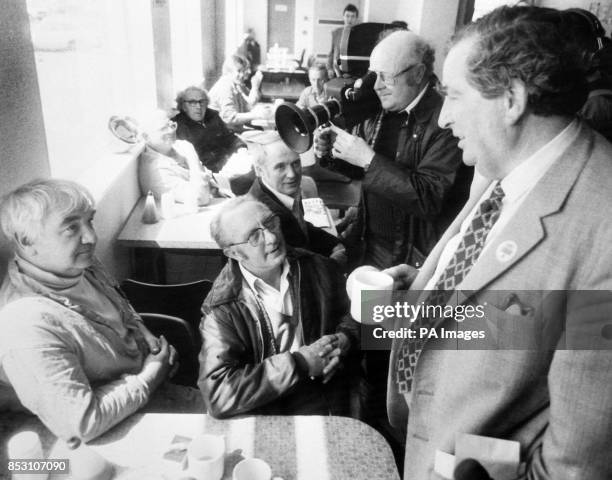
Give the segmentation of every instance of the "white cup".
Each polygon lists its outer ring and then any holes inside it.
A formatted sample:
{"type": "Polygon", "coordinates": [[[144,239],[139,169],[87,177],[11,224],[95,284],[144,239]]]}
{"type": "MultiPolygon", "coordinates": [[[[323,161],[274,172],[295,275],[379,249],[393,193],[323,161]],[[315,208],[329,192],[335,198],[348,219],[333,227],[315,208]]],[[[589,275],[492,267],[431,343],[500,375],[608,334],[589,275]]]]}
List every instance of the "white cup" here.
{"type": "MultiPolygon", "coordinates": [[[[7,450],[8,458],[12,460],[39,460],[43,459],[42,445],[39,437],[37,433],[33,431],[23,431],[12,436],[7,443],[7,450]]],[[[13,473],[12,478],[16,480],[46,480],[49,474],[25,474],[13,473]]]]}
{"type": "Polygon", "coordinates": [[[248,458],[239,462],[234,468],[232,476],[233,480],[270,480],[272,474],[271,467],[263,460],[255,458],[248,458]]]}
{"type": "Polygon", "coordinates": [[[223,474],[224,466],[225,441],[223,436],[207,434],[203,434],[195,436],[187,449],[188,465],[188,473],[199,480],[220,480],[223,474]]]}
{"type": "Polygon", "coordinates": [[[388,294],[381,294],[377,303],[382,304],[387,304],[391,299],[391,293],[393,286],[393,279],[390,275],[378,271],[375,267],[369,266],[363,266],[354,270],[349,276],[347,280],[347,292],[351,301],[351,307],[350,312],[352,317],[358,322],[362,323],[373,324],[373,321],[364,321],[361,316],[362,304],[362,291],[367,290],[375,290],[386,291],[388,294]]]}
{"type": "Polygon", "coordinates": [[[71,479],[78,480],[110,480],[114,474],[114,467],[109,461],[98,453],[92,448],[82,443],[76,449],[72,450],[69,456],[70,463],[71,479]]]}

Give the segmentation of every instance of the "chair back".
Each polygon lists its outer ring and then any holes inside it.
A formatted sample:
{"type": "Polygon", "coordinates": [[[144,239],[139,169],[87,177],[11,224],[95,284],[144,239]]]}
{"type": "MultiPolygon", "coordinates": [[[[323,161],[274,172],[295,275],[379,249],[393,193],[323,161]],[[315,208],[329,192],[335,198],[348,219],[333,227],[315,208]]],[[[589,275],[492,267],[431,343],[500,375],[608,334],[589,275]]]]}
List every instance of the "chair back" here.
{"type": "Polygon", "coordinates": [[[212,282],[208,280],[201,280],[184,284],[164,285],[153,284],[127,279],[120,286],[137,312],[149,312],[175,316],[185,320],[197,335],[199,339],[199,325],[201,318],[201,307],[212,286],[212,282]]]}

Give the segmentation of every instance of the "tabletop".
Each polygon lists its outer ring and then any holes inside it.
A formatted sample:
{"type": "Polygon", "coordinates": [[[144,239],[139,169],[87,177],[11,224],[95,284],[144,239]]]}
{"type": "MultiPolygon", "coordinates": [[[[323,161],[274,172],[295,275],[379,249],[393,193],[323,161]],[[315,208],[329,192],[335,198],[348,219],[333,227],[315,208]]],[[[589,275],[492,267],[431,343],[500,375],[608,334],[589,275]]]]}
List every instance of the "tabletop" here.
{"type": "MultiPolygon", "coordinates": [[[[199,207],[197,212],[187,214],[181,204],[176,204],[172,215],[168,218],[163,218],[155,224],[146,224],[142,222],[142,215],[146,198],[142,197],[135,205],[117,239],[119,245],[132,248],[136,247],[168,249],[196,250],[214,252],[222,252],[210,234],[210,224],[216,213],[226,200],[222,198],[213,198],[210,204],[204,207],[199,207]]],[[[324,229],[333,234],[338,235],[330,216],[330,227],[324,229]]]]}
{"type": "Polygon", "coordinates": [[[142,197],[135,205],[117,239],[120,245],[128,247],[144,247],[153,248],[178,249],[220,250],[210,234],[210,224],[215,214],[226,199],[218,198],[213,198],[210,204],[204,207],[199,207],[196,213],[187,213],[182,205],[176,203],[173,214],[170,218],[162,218],[159,222],[152,224],[146,224],[141,221],[146,197],[142,197]]]}
{"type": "MultiPolygon", "coordinates": [[[[284,480],[400,480],[390,447],[379,433],[364,423],[351,418],[330,416],[258,416],[227,420],[216,420],[205,414],[148,414],[133,415],[88,445],[92,449],[114,465],[116,480],[143,478],[152,480],[181,478],[185,474],[180,463],[163,458],[164,454],[178,437],[192,438],[199,433],[210,433],[224,436],[226,445],[223,479],[231,479],[233,467],[243,458],[254,457],[264,459],[271,467],[273,477],[280,477],[284,480]]],[[[0,419],[0,444],[4,447],[10,435],[18,431],[29,429],[39,432],[47,458],[70,458],[64,442],[58,441],[34,416],[12,415],[8,421],[0,419]]],[[[6,472],[6,451],[3,447],[0,454],[0,479],[6,472]]],[[[67,479],[67,475],[52,475],[51,479],[67,479]]]]}

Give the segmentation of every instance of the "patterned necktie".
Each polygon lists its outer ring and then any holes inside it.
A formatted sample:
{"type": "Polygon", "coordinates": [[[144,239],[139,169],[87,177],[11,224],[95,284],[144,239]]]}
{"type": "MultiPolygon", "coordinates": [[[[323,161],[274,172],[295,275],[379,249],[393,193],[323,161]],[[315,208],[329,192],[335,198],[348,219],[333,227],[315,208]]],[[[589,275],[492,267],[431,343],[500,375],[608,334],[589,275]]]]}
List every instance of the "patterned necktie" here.
{"type": "MultiPolygon", "coordinates": [[[[434,288],[425,301],[426,305],[446,305],[456,287],[461,283],[476,262],[483,249],[488,234],[500,215],[502,201],[505,194],[499,182],[498,182],[487,200],[482,201],[451,260],[440,276],[434,288]]],[[[423,337],[404,341],[398,356],[396,380],[400,394],[409,393],[416,364],[425,342],[423,337]]],[[[411,328],[418,331],[420,327],[426,326],[428,319],[420,315],[413,323],[411,328]]]]}

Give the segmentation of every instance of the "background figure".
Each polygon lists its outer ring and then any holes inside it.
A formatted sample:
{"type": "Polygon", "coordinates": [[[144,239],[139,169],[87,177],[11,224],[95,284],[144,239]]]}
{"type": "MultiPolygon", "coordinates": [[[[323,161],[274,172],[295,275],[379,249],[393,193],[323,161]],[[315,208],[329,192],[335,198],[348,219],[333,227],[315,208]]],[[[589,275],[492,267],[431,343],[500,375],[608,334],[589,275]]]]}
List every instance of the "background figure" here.
{"type": "Polygon", "coordinates": [[[142,194],[146,195],[149,190],[158,200],[165,192],[171,192],[175,201],[182,203],[191,201],[195,199],[201,205],[207,204],[210,199],[210,176],[202,170],[201,164],[192,144],[186,141],[176,139],[177,123],[167,118],[164,112],[158,112],[142,126],[146,145],[139,157],[138,170],[138,178],[142,194]]]}
{"type": "Polygon", "coordinates": [[[97,238],[93,225],[94,203],[91,194],[78,184],[60,180],[40,180],[23,185],[5,196],[0,203],[0,222],[4,233],[11,242],[15,256],[9,264],[0,292],[0,410],[20,410],[24,407],[36,414],[52,433],[65,441],[73,437],[88,441],[100,435],[148,403],[153,396],[165,402],[165,408],[156,407],[162,411],[203,412],[202,401],[196,390],[175,385],[160,387],[178,368],[176,350],[162,337],[156,338],[147,330],[139,316],[119,291],[117,282],[104,269],[94,255],[97,238]]]}
{"type": "Polygon", "coordinates": [[[211,224],[211,234],[228,258],[228,262],[217,278],[202,308],[204,316],[201,325],[203,344],[200,356],[200,378],[198,382],[210,415],[222,418],[244,414],[309,415],[347,415],[349,411],[350,352],[358,346],[358,325],[348,315],[349,305],[343,278],[332,260],[304,250],[288,250],[280,228],[280,220],[266,206],[247,197],[239,197],[226,203],[211,224]],[[347,368],[340,370],[341,362],[348,362],[347,368]]]}
{"type": "Polygon", "coordinates": [[[177,139],[185,140],[191,143],[195,149],[202,165],[216,173],[224,166],[228,158],[240,148],[246,146],[236,135],[229,130],[216,111],[208,108],[209,98],[205,90],[196,86],[190,86],[177,94],[176,105],[180,113],[171,119],[177,123],[177,139]]]}
{"type": "Polygon", "coordinates": [[[612,451],[612,342],[606,332],[611,316],[612,265],[607,259],[612,255],[612,191],[608,185],[612,174],[612,145],[575,116],[588,94],[579,53],[560,26],[560,12],[533,7],[500,7],[458,33],[445,60],[443,70],[444,104],[439,117],[440,126],[450,129],[458,139],[465,164],[474,165],[477,173],[468,202],[431,253],[411,286],[420,301],[455,315],[420,317],[414,323],[416,333],[423,327],[427,335],[418,334],[414,340],[394,340],[389,373],[388,394],[389,417],[395,426],[407,428],[404,480],[431,479],[438,451],[451,453],[460,450],[461,432],[489,437],[489,446],[475,445],[492,478],[526,478],[535,480],[596,479],[612,478],[612,465],[602,452],[612,451]],[[510,472],[488,455],[496,448],[504,448],[497,440],[519,441],[520,457],[510,472]],[[482,308],[483,315],[459,316],[470,308],[482,308]],[[427,338],[434,327],[438,333],[452,331],[458,334],[427,338]],[[465,334],[478,333],[482,338],[466,340],[465,334]],[[509,472],[502,477],[493,472],[501,467],[509,472]]]}
{"type": "Polygon", "coordinates": [[[332,31],[332,35],[330,52],[327,59],[327,69],[329,78],[341,77],[342,73],[340,70],[338,61],[340,53],[340,42],[342,35],[344,29],[351,27],[357,23],[359,14],[358,8],[354,5],[349,3],[345,7],[343,11],[343,18],[344,26],[336,29],[332,31]]]}
{"type": "Polygon", "coordinates": [[[250,76],[254,74],[261,63],[261,51],[259,43],[255,40],[254,31],[252,28],[248,28],[245,34],[243,42],[237,49],[237,53],[247,59],[251,73],[250,76]]]}
{"type": "Polygon", "coordinates": [[[605,30],[596,16],[587,10],[576,8],[562,11],[563,22],[570,41],[574,42],[581,52],[584,63],[584,67],[587,72],[589,87],[589,95],[579,114],[584,119],[596,130],[612,142],[612,41],[605,36],[605,30]]]}
{"type": "Polygon", "coordinates": [[[245,124],[258,119],[271,119],[272,112],[269,106],[256,105],[260,98],[260,88],[263,75],[259,70],[251,79],[251,88],[249,89],[245,83],[250,73],[248,60],[242,56],[235,54],[226,59],[223,65],[223,75],[209,91],[210,101],[210,107],[218,111],[222,120],[234,131],[241,132],[245,124]]]}
{"type": "Polygon", "coordinates": [[[344,266],[346,260],[344,247],[335,236],[307,222],[304,218],[304,213],[301,201],[302,170],[299,156],[283,143],[276,133],[272,138],[266,134],[265,143],[256,143],[256,139],[249,143],[249,150],[252,154],[255,170],[257,177],[249,192],[250,196],[266,205],[280,219],[282,235],[289,246],[303,248],[323,255],[332,257],[344,266]]]}
{"type": "Polygon", "coordinates": [[[325,98],[324,85],[328,80],[328,76],[326,66],[322,64],[315,64],[309,68],[308,75],[310,86],[305,88],[301,93],[296,103],[299,108],[303,108],[312,107],[322,103],[326,100],[325,98]]]}

